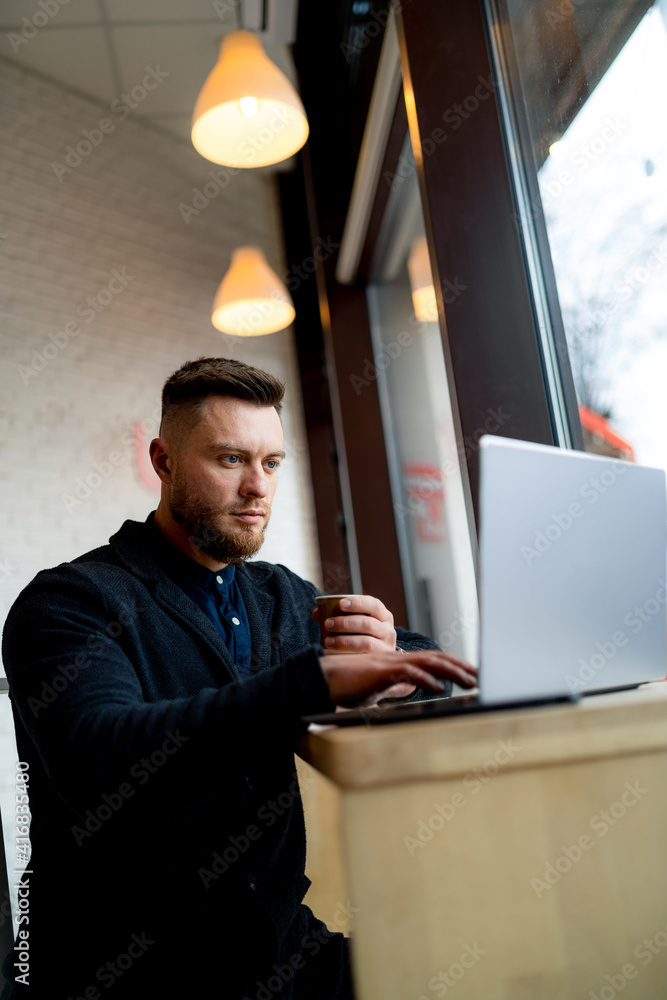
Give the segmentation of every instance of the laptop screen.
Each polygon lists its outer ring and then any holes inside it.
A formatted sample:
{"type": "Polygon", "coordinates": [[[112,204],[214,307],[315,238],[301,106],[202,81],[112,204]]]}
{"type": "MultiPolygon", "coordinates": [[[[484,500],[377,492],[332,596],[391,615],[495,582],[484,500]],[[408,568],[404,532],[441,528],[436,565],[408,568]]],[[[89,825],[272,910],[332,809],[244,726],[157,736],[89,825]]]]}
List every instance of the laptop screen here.
{"type": "Polygon", "coordinates": [[[491,436],[481,438],[480,527],[480,692],[484,702],[531,699],[627,685],[664,678],[667,671],[667,521],[665,472],[591,454],[491,436]]]}

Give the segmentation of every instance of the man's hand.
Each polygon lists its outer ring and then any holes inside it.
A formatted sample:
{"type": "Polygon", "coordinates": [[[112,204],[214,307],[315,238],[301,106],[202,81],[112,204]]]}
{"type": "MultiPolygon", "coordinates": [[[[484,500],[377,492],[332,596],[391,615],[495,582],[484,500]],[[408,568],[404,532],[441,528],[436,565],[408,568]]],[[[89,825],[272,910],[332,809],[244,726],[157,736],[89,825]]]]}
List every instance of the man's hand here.
{"type": "Polygon", "coordinates": [[[398,684],[406,683],[430,689],[442,693],[443,685],[438,679],[448,679],[467,689],[477,686],[477,669],[463,661],[441,651],[429,650],[420,650],[404,654],[393,652],[369,653],[357,656],[320,656],[320,664],[329,689],[330,698],[336,704],[347,707],[368,707],[376,703],[379,691],[382,697],[387,696],[387,690],[398,684]]]}
{"type": "MultiPolygon", "coordinates": [[[[369,652],[396,651],[396,635],[393,616],[379,599],[365,595],[359,595],[339,601],[339,608],[346,613],[325,620],[325,627],[332,635],[326,638],[324,644],[327,649],[351,652],[369,652]]],[[[313,617],[318,620],[318,608],[313,610],[313,617]]]]}

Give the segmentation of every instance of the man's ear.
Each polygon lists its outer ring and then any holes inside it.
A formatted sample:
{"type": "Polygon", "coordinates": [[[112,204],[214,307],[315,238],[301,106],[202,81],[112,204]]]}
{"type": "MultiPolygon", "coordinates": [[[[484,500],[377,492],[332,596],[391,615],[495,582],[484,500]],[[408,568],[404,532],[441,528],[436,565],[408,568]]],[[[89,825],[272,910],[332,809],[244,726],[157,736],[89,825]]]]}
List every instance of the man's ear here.
{"type": "Polygon", "coordinates": [[[170,449],[168,444],[164,439],[156,438],[151,441],[149,448],[149,453],[154,470],[163,483],[170,483],[172,478],[173,460],[170,453],[170,449]]]}

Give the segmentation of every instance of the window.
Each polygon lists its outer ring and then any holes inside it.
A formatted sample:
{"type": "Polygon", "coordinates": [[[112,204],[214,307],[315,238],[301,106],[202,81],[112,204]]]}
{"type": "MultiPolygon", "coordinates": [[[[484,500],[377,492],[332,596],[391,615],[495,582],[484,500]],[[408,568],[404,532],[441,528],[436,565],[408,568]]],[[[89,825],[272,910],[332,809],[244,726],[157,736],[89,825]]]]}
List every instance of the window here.
{"type": "Polygon", "coordinates": [[[517,193],[517,221],[524,235],[537,309],[545,317],[541,325],[547,353],[553,353],[561,315],[587,449],[667,468],[667,303],[664,296],[667,268],[667,3],[626,0],[603,5],[582,0],[550,4],[500,0],[489,4],[494,30],[491,37],[505,85],[509,156],[513,161],[517,193]]]}
{"type": "Polygon", "coordinates": [[[410,627],[434,638],[443,650],[477,663],[478,610],[472,547],[462,479],[466,456],[457,444],[453,414],[416,175],[413,171],[407,179],[399,175],[393,182],[402,190],[393,200],[393,225],[383,226],[374,257],[383,261],[366,292],[390,473],[410,627]]]}

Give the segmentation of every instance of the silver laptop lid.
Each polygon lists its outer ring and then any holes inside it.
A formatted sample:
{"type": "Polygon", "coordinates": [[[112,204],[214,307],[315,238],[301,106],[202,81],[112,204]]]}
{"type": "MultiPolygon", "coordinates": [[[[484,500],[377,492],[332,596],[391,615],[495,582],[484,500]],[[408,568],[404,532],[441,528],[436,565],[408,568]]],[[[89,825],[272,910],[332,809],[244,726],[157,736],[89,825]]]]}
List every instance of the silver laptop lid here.
{"type": "Polygon", "coordinates": [[[594,455],[492,436],[481,438],[480,527],[480,694],[484,702],[531,699],[613,687],[664,678],[667,671],[667,520],[665,471],[594,455]]]}

